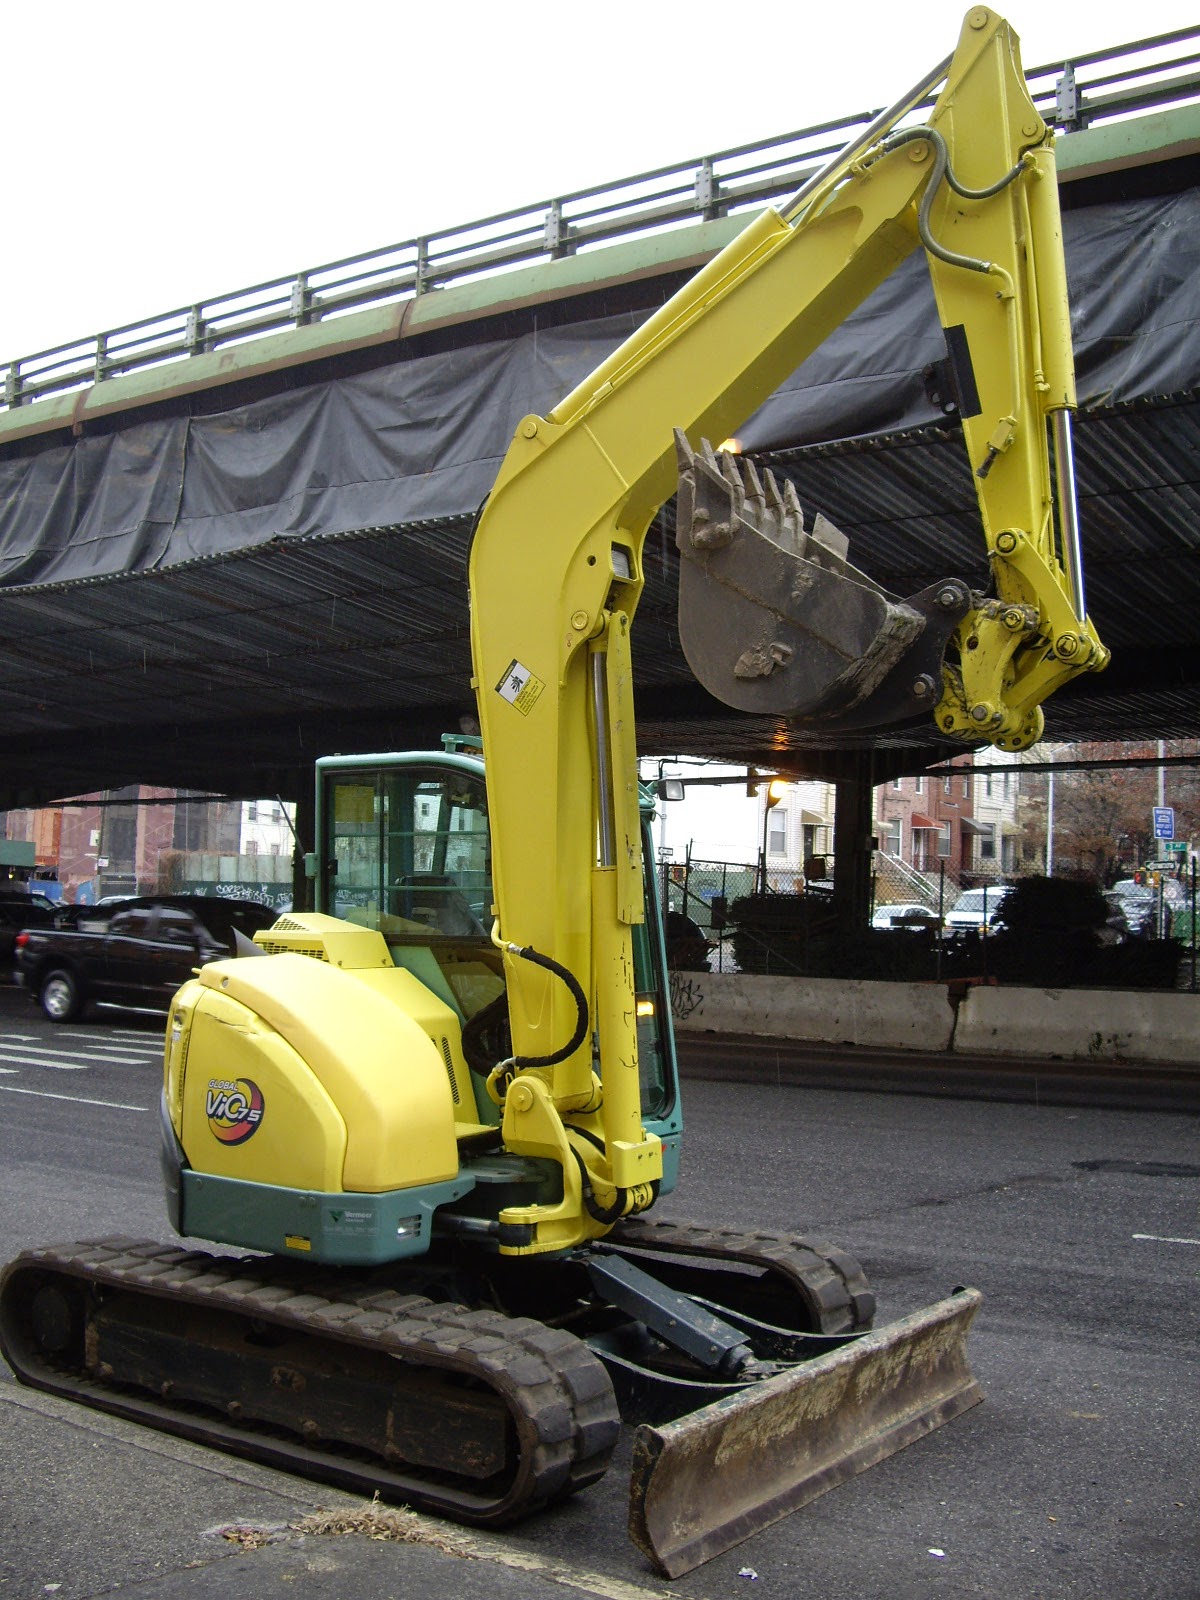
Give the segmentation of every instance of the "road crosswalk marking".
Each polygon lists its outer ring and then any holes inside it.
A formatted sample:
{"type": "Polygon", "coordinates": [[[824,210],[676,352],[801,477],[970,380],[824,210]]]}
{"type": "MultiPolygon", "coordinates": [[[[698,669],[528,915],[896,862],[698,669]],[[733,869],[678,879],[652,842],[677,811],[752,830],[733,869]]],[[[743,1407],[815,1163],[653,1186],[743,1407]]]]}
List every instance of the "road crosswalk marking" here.
{"type": "Polygon", "coordinates": [[[0,1085],[0,1093],[12,1093],[109,1108],[140,1113],[149,1112],[149,1107],[96,1099],[75,1095],[70,1095],[9,1085],[0,1085]]]}
{"type": "Polygon", "coordinates": [[[103,1053],[86,1049],[66,1049],[38,1042],[14,1047],[3,1041],[0,1045],[0,1059],[18,1060],[32,1064],[69,1068],[69,1064],[77,1062],[83,1065],[142,1065],[158,1060],[158,1053],[135,1054],[126,1047],[118,1053],[103,1053]]]}

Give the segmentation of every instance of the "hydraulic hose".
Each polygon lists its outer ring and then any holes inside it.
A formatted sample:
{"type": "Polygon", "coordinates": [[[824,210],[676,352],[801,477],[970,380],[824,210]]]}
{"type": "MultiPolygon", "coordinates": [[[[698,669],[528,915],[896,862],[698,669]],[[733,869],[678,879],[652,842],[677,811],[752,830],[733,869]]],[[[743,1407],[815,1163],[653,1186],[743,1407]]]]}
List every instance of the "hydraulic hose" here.
{"type": "Polygon", "coordinates": [[[608,1207],[602,1207],[596,1199],[589,1172],[581,1154],[572,1147],[572,1152],[579,1170],[583,1203],[589,1215],[596,1221],[602,1224],[609,1224],[619,1219],[626,1211],[628,1200],[628,1190],[616,1188],[614,1202],[608,1207]]]}
{"type": "MultiPolygon", "coordinates": [[[[579,1170],[583,1203],[586,1210],[593,1220],[605,1225],[610,1224],[618,1220],[630,1210],[631,1189],[615,1187],[615,1201],[608,1207],[602,1206],[596,1198],[589,1171],[579,1150],[572,1146],[571,1150],[579,1170]]],[[[583,1137],[603,1151],[602,1143],[582,1129],[572,1126],[569,1131],[583,1137]]],[[[651,1204],[656,1200],[660,1189],[660,1180],[653,1180],[649,1186],[651,1204]]]]}
{"type": "Polygon", "coordinates": [[[587,1035],[589,1024],[589,1014],[587,998],[579,982],[571,972],[559,963],[530,946],[522,947],[509,943],[503,947],[510,953],[550,972],[559,978],[569,990],[576,1004],[576,1026],[569,1041],[554,1052],[541,1056],[513,1056],[505,1066],[514,1069],[549,1067],[567,1059],[581,1046],[587,1035]]]}
{"type": "Polygon", "coordinates": [[[1024,168],[1023,159],[994,183],[978,190],[969,188],[958,179],[953,171],[945,138],[939,131],[925,125],[898,131],[881,142],[881,152],[886,153],[915,140],[927,141],[934,149],[934,166],[924,192],[918,212],[918,230],[923,244],[930,253],[947,264],[982,273],[998,270],[990,262],[951,251],[933,237],[929,224],[929,215],[943,178],[955,194],[967,200],[983,200],[995,196],[1015,180],[1024,168]]]}

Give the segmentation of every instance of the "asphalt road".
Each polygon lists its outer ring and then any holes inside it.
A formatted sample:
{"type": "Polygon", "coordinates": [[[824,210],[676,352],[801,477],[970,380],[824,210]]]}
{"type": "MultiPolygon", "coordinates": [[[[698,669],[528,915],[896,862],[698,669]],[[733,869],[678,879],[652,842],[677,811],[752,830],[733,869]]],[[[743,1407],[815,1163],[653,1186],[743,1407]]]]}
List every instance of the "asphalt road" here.
{"type": "MultiPolygon", "coordinates": [[[[711,1079],[688,1083],[684,1181],[662,1208],[681,1218],[819,1233],[859,1255],[879,1296],[882,1323],[970,1282],[986,1295],[970,1348],[986,1404],[687,1577],[664,1585],[625,1539],[621,1459],[603,1483],[560,1509],[454,1555],[439,1549],[426,1521],[419,1544],[297,1533],[287,1526],[317,1507],[361,1508],[353,1497],[191,1446],[18,1387],[0,1366],[0,1597],[78,1599],[130,1588],[152,1600],[254,1593],[257,1597],[536,1596],[563,1590],[623,1600],[669,1592],[686,1597],[811,1596],[816,1600],[981,1596],[1026,1600],[1200,1596],[1200,1295],[1200,1121],[1186,1114],[855,1092],[711,1079]]],[[[159,1025],[126,1015],[53,1029],[16,990],[0,989],[0,1260],[28,1245],[118,1233],[170,1239],[159,1196],[155,1119],[159,1071],[159,1025]]]]}

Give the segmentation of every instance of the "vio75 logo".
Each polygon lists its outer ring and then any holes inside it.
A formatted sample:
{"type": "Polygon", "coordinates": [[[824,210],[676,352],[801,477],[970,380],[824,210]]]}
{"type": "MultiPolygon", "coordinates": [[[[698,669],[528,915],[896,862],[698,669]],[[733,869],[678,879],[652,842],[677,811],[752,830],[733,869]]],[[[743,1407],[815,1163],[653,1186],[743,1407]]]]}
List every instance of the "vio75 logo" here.
{"type": "Polygon", "coordinates": [[[264,1100],[261,1090],[251,1079],[211,1080],[208,1086],[206,1101],[206,1112],[211,1132],[220,1142],[231,1145],[243,1143],[253,1135],[261,1124],[264,1113],[264,1100]]]}

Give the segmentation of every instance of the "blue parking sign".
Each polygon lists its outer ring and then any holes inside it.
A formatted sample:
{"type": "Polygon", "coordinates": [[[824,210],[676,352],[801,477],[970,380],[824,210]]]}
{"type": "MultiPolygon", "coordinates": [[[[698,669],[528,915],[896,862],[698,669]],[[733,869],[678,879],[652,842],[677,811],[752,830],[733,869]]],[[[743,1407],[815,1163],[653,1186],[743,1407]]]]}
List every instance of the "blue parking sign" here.
{"type": "Polygon", "coordinates": [[[1153,835],[1155,839],[1164,840],[1174,840],[1174,807],[1153,807],[1152,811],[1153,835]]]}

